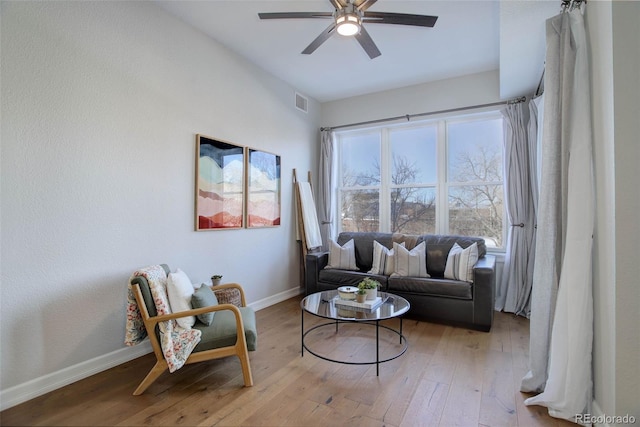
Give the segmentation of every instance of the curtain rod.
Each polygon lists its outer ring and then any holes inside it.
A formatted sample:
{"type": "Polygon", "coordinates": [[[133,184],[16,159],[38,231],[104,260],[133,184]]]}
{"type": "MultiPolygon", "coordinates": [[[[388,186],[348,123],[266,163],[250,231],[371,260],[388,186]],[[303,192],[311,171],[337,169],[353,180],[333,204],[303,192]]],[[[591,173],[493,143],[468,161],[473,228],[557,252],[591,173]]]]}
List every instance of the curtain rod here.
{"type": "Polygon", "coordinates": [[[403,116],[399,116],[362,122],[341,125],[330,127],[321,127],[321,131],[329,131],[349,127],[374,124],[405,119],[409,121],[413,118],[446,113],[461,111],[472,109],[494,106],[509,104],[514,104],[526,101],[525,95],[521,97],[515,98],[510,100],[491,103],[450,109],[414,114],[408,114],[403,116]]]}

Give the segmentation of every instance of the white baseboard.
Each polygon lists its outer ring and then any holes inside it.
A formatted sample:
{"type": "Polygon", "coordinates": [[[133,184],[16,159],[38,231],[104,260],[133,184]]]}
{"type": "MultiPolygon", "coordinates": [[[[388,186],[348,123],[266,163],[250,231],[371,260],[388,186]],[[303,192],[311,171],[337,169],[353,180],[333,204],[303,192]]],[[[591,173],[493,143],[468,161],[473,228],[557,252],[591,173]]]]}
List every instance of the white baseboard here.
{"type": "Polygon", "coordinates": [[[272,296],[263,299],[249,304],[247,305],[251,307],[256,311],[263,309],[296,296],[304,292],[302,288],[296,287],[272,296]]]}
{"type": "Polygon", "coordinates": [[[0,390],[0,410],[4,410],[11,407],[62,387],[118,365],[150,353],[152,350],[149,340],[144,342],[134,347],[127,347],[112,352],[40,377],[4,390],[0,390]]]}
{"type": "MultiPolygon", "coordinates": [[[[112,352],[40,377],[4,390],[0,390],[0,411],[14,406],[67,385],[152,352],[151,344],[147,340],[134,347],[127,347],[112,352]]],[[[296,296],[303,292],[301,288],[297,287],[249,304],[248,305],[257,311],[296,296]]]]}

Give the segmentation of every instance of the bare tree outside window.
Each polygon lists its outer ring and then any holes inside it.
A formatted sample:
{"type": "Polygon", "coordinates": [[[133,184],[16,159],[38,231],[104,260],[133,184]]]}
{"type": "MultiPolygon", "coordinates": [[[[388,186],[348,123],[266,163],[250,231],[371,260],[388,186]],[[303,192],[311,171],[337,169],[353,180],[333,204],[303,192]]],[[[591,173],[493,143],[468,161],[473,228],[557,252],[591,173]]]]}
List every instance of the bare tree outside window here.
{"type": "MultiPolygon", "coordinates": [[[[429,187],[407,186],[414,182],[419,172],[417,164],[402,156],[394,156],[394,165],[391,180],[391,232],[399,232],[410,234],[435,233],[435,188],[429,187]]],[[[342,190],[342,231],[379,231],[379,190],[342,190]]],[[[380,163],[374,160],[371,167],[372,173],[364,173],[354,174],[349,172],[347,168],[343,165],[343,188],[375,186],[380,186],[380,163]]]]}
{"type": "Polygon", "coordinates": [[[391,179],[391,232],[410,234],[435,233],[435,189],[427,187],[407,186],[415,182],[419,172],[419,168],[416,161],[411,161],[403,156],[393,156],[393,173],[391,179]]]}
{"type": "Polygon", "coordinates": [[[449,187],[449,232],[453,234],[467,235],[484,237],[488,246],[502,247],[504,200],[502,180],[502,155],[500,146],[488,145],[476,145],[471,149],[460,152],[450,164],[451,183],[449,187]]]}
{"type": "Polygon", "coordinates": [[[342,192],[342,216],[341,218],[343,231],[371,232],[375,232],[379,231],[379,190],[348,190],[342,192]]]}

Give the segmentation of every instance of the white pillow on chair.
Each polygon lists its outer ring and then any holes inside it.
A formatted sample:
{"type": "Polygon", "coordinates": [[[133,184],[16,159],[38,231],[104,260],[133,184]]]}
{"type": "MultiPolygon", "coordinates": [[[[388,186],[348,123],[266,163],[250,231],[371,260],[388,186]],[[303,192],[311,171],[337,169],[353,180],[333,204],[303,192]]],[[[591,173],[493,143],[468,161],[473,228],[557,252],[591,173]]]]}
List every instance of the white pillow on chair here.
{"type": "MultiPolygon", "coordinates": [[[[187,275],[182,270],[177,269],[175,273],[169,273],[167,280],[167,293],[171,309],[173,313],[190,310],[192,309],[191,303],[191,299],[195,289],[187,275]]],[[[176,319],[177,323],[182,327],[189,330],[194,325],[196,320],[195,316],[189,316],[176,319]]]]}

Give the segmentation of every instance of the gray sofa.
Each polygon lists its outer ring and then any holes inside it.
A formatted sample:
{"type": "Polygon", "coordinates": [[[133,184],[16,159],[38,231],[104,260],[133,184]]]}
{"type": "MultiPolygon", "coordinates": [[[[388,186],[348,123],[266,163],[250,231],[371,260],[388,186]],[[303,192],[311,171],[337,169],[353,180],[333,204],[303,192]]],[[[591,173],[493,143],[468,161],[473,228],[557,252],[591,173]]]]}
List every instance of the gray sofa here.
{"type": "Polygon", "coordinates": [[[328,262],[328,252],[308,253],[305,260],[305,290],[307,295],[316,292],[335,289],[341,286],[356,286],[365,277],[371,277],[381,282],[381,290],[402,296],[410,302],[411,306],[408,317],[446,323],[489,332],[493,320],[495,285],[495,257],[486,253],[485,241],[481,238],[447,235],[409,235],[368,232],[342,232],[337,239],[337,243],[341,245],[354,239],[356,263],[359,271],[324,269],[328,262]],[[393,242],[406,242],[408,250],[424,241],[426,245],[426,258],[427,268],[430,278],[385,276],[368,274],[373,262],[373,244],[374,240],[389,248],[393,248],[393,242]],[[463,248],[467,248],[474,243],[478,244],[478,260],[474,267],[473,283],[445,279],[444,274],[448,253],[455,242],[463,248]]]}

